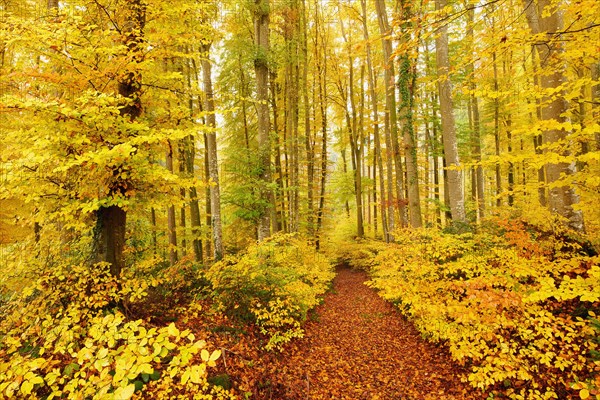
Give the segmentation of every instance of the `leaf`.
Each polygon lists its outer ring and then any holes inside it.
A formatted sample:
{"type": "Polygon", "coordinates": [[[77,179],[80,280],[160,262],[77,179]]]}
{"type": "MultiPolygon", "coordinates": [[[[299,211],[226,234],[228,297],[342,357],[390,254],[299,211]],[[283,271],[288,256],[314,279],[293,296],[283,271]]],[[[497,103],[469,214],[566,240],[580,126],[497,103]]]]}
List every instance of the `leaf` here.
{"type": "Polygon", "coordinates": [[[584,388],[580,390],[579,395],[581,399],[588,399],[590,397],[590,393],[589,390],[584,388]]]}
{"type": "Polygon", "coordinates": [[[167,330],[168,334],[172,336],[177,336],[179,335],[179,331],[173,322],[168,326],[167,330]]]}
{"type": "Polygon", "coordinates": [[[205,349],[202,349],[201,353],[201,357],[202,361],[207,362],[209,361],[210,356],[209,352],[205,349]]]}
{"type": "Polygon", "coordinates": [[[27,380],[25,380],[21,385],[20,390],[24,395],[28,395],[32,393],[31,392],[34,386],[33,383],[27,380]]]}
{"type": "Polygon", "coordinates": [[[115,390],[114,394],[114,398],[117,399],[122,400],[126,400],[130,399],[133,395],[136,389],[136,388],[135,384],[129,384],[128,386],[124,387],[120,387],[115,390]]]}
{"type": "Polygon", "coordinates": [[[217,349],[219,350],[212,351],[214,352],[210,355],[209,361],[216,361],[221,355],[221,350],[217,349]]]}

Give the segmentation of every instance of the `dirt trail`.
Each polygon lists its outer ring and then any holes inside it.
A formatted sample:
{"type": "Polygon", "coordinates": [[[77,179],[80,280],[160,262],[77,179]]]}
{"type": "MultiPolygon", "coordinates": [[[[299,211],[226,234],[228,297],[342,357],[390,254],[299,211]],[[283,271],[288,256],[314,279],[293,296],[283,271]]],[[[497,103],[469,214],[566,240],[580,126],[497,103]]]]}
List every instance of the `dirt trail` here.
{"type": "Polygon", "coordinates": [[[306,324],[305,338],[294,341],[270,368],[271,383],[262,394],[264,399],[368,399],[397,400],[428,399],[476,399],[482,397],[460,381],[459,370],[451,361],[446,351],[424,341],[412,325],[390,304],[381,299],[374,291],[363,284],[367,278],[364,273],[341,268],[334,282],[334,290],[326,296],[324,303],[316,309],[317,317],[306,324]]]}

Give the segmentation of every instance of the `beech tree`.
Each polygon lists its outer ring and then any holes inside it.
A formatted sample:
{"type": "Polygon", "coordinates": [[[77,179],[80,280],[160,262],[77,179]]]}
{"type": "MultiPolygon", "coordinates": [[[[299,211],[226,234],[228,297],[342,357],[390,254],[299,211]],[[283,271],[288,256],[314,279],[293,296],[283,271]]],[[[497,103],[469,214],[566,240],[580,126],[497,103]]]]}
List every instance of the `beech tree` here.
{"type": "MultiPolygon", "coordinates": [[[[465,222],[466,218],[464,200],[464,189],[462,179],[462,172],[459,158],[452,95],[451,83],[449,75],[450,71],[448,48],[448,27],[443,23],[438,29],[438,34],[436,38],[436,59],[438,75],[438,85],[440,105],[441,124],[444,155],[447,171],[447,183],[450,206],[453,221],[460,222],[465,222]]],[[[442,11],[446,5],[446,0],[436,0],[436,11],[442,11]]]]}
{"type": "MultiPolygon", "coordinates": [[[[568,133],[564,126],[567,121],[565,115],[568,109],[568,104],[564,96],[564,91],[561,87],[565,81],[565,65],[562,59],[563,47],[560,36],[560,32],[564,27],[562,13],[555,4],[545,0],[525,4],[525,13],[532,32],[535,36],[534,44],[541,63],[540,85],[544,94],[541,106],[541,119],[548,122],[542,134],[543,144],[547,149],[554,144],[564,146],[568,133]]],[[[568,224],[577,231],[583,231],[584,227],[582,213],[572,207],[579,202],[573,187],[560,183],[561,175],[574,175],[576,167],[573,162],[561,161],[546,164],[545,169],[547,182],[550,186],[548,200],[548,206],[552,212],[557,213],[568,220],[568,224]]],[[[563,157],[569,156],[569,149],[558,152],[563,157]]]]}
{"type": "Polygon", "coordinates": [[[270,236],[271,232],[271,198],[270,194],[271,172],[271,148],[269,132],[270,127],[268,86],[269,74],[269,25],[270,5],[269,0],[255,0],[254,9],[254,29],[256,52],[254,63],[256,78],[258,133],[258,146],[259,160],[263,185],[261,189],[261,198],[266,207],[261,213],[258,226],[258,239],[263,240],[270,236]]]}

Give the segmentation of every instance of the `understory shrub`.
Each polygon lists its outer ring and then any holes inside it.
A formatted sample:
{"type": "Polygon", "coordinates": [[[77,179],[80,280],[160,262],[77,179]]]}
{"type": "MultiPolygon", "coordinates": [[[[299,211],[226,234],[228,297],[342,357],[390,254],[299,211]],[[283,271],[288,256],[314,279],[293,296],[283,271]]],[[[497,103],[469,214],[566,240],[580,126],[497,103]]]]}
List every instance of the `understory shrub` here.
{"type": "Polygon", "coordinates": [[[453,359],[471,369],[467,379],[473,386],[492,393],[502,393],[514,399],[542,399],[600,395],[600,364],[598,356],[598,331],[593,322],[600,305],[600,257],[582,252],[575,241],[569,244],[570,251],[565,251],[564,241],[559,237],[539,233],[519,221],[497,221],[489,232],[452,235],[424,229],[398,232],[395,243],[374,257],[369,285],[378,289],[383,297],[395,303],[414,323],[426,339],[448,345],[453,359]]]}
{"type": "Polygon", "coordinates": [[[326,257],[319,253],[303,238],[297,235],[283,234],[274,236],[250,247],[244,252],[238,255],[225,257],[222,261],[216,263],[207,271],[206,276],[212,284],[215,301],[224,312],[239,319],[255,322],[263,334],[268,336],[267,349],[280,349],[282,344],[302,335],[301,322],[305,320],[309,310],[319,304],[322,295],[329,287],[334,275],[332,265],[326,257]]]}
{"type": "Polygon", "coordinates": [[[373,240],[365,239],[361,239],[348,242],[338,242],[332,251],[336,258],[339,264],[345,264],[354,269],[366,271],[370,271],[374,264],[375,256],[381,251],[385,250],[387,246],[385,243],[373,240]]]}
{"type": "MultiPolygon", "coordinates": [[[[210,351],[210,346],[203,340],[197,340],[189,330],[180,331],[174,323],[161,327],[153,326],[144,320],[128,318],[122,311],[144,300],[149,289],[167,283],[161,274],[145,279],[133,269],[125,271],[119,282],[110,274],[108,263],[91,264],[55,266],[44,272],[39,272],[39,278],[32,284],[26,287],[0,310],[0,398],[52,399],[57,398],[80,399],[128,399],[135,396],[139,398],[168,399],[176,398],[221,399],[234,398],[229,392],[208,383],[208,372],[220,355],[220,350],[210,351]]],[[[152,265],[141,266],[136,270],[153,269],[152,265]]]]}

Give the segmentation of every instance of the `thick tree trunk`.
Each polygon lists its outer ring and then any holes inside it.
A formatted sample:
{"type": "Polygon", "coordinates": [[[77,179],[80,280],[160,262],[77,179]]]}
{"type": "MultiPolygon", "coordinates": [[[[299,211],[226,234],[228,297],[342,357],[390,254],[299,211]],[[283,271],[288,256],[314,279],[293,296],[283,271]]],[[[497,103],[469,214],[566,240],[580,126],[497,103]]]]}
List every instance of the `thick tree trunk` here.
{"type": "MultiPolygon", "coordinates": [[[[95,260],[110,263],[110,271],[113,276],[119,277],[124,267],[124,252],[127,214],[122,206],[112,205],[107,207],[101,207],[96,213],[96,229],[94,241],[96,251],[95,260]]],[[[128,22],[122,33],[122,42],[127,48],[128,57],[132,60],[132,64],[143,62],[143,31],[145,23],[146,11],[145,4],[140,0],[127,0],[124,8],[128,22]]],[[[136,119],[141,113],[142,109],[140,96],[141,82],[141,73],[132,67],[118,78],[118,93],[129,101],[119,110],[121,115],[131,120],[136,119]]],[[[116,182],[110,189],[110,196],[115,197],[125,196],[122,188],[128,184],[119,178],[120,172],[115,169],[114,173],[116,182]]],[[[58,8],[58,3],[53,0],[48,3],[49,8],[58,8]]]]}
{"type": "MultiPolygon", "coordinates": [[[[547,33],[548,42],[535,44],[541,64],[540,86],[545,93],[541,108],[542,120],[560,123],[566,122],[566,114],[568,107],[561,88],[565,80],[565,65],[561,58],[563,50],[561,39],[555,34],[563,29],[562,13],[550,0],[538,0],[537,4],[525,2],[525,13],[531,30],[533,34],[547,33]]],[[[566,218],[570,227],[575,230],[584,231],[584,226],[582,213],[572,208],[579,200],[572,187],[565,184],[559,183],[563,175],[571,175],[575,173],[575,163],[558,162],[546,164],[546,176],[547,182],[550,186],[548,200],[548,204],[550,211],[566,218]]],[[[567,140],[568,133],[562,128],[544,130],[542,137],[544,146],[567,140]]],[[[564,151],[560,156],[567,156],[569,151],[564,151]]]]}
{"type": "Polygon", "coordinates": [[[110,264],[110,273],[114,276],[119,276],[124,267],[124,261],[123,254],[125,243],[126,217],[126,211],[122,208],[117,206],[101,207],[96,214],[97,218],[96,229],[96,244],[97,261],[102,261],[110,264]]]}
{"type": "Polygon", "coordinates": [[[261,193],[261,199],[265,207],[260,217],[258,224],[258,240],[261,241],[267,238],[271,235],[271,210],[272,206],[269,186],[271,181],[270,163],[271,155],[271,147],[269,133],[270,124],[269,117],[268,92],[268,82],[269,26],[270,4],[269,0],[255,0],[254,17],[255,37],[256,53],[254,62],[256,79],[258,130],[258,144],[259,162],[261,171],[260,178],[262,182],[261,193]]]}
{"type": "MultiPolygon", "coordinates": [[[[458,151],[452,97],[451,84],[449,76],[450,68],[448,50],[448,40],[447,25],[442,25],[439,29],[438,35],[436,39],[436,55],[439,83],[441,123],[442,129],[442,135],[448,180],[448,193],[452,218],[453,222],[463,222],[466,220],[464,200],[464,191],[458,151]]],[[[446,5],[446,0],[436,0],[436,10],[442,10],[446,5]]]]}

